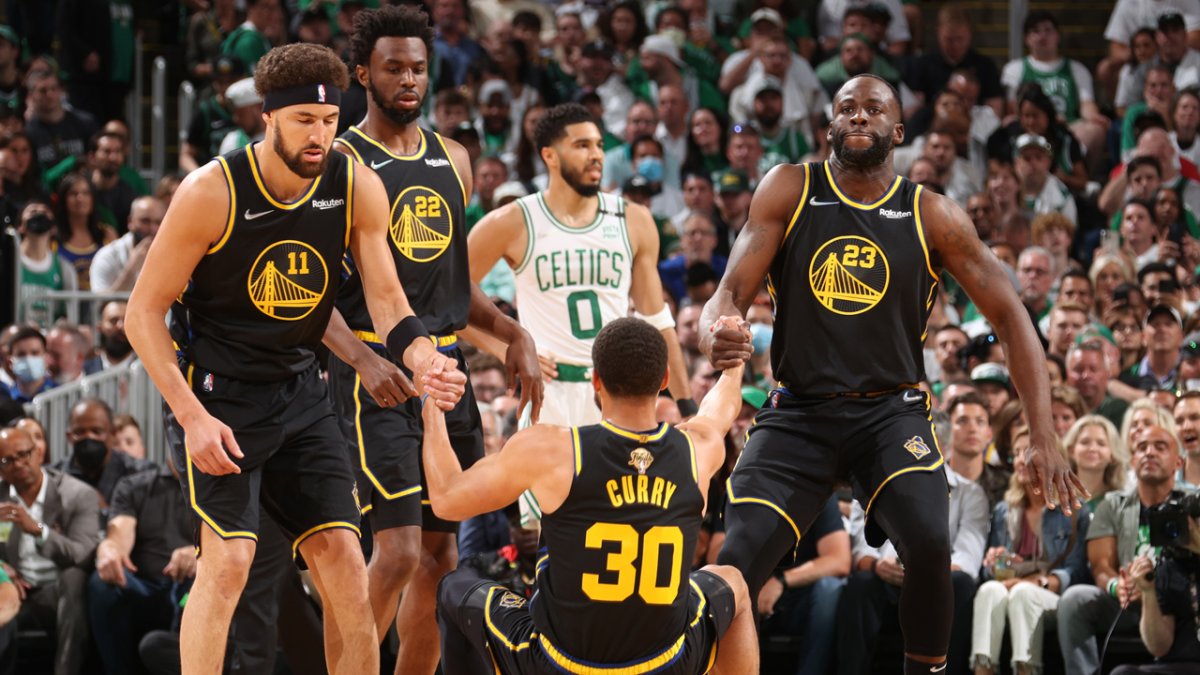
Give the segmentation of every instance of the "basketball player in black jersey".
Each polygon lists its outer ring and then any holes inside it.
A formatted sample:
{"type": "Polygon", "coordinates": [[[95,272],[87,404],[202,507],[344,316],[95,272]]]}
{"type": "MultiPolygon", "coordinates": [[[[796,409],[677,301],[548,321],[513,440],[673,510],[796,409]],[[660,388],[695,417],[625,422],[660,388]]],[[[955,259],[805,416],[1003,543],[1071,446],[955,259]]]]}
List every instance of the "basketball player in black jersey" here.
{"type": "Polygon", "coordinates": [[[337,123],[339,92],[349,84],[345,66],[330,49],[297,43],[272,50],[257,64],[256,85],[264,100],[265,139],[217,159],[189,175],[176,194],[131,297],[126,322],[130,340],[171,409],[168,421],[183,439],[175,461],[186,470],[188,497],[200,521],[201,557],[180,632],[183,673],[219,673],[229,624],[256,547],[260,510],[266,510],[293,538],[293,553],[304,557],[323,600],[327,665],[331,673],[359,674],[378,671],[378,647],[368,603],[366,569],[357,539],[359,516],[353,478],[315,354],[330,317],[338,284],[337,266],[349,246],[362,274],[375,330],[387,338],[388,349],[415,372],[415,380],[437,406],[453,408],[464,391],[465,375],[436,350],[423,326],[412,314],[386,249],[387,200],[381,180],[371,171],[330,150],[337,123]],[[170,308],[174,322],[169,334],[162,318],[170,308]]]}
{"type": "Polygon", "coordinates": [[[450,574],[439,584],[438,611],[443,638],[443,667],[446,675],[626,672],[690,675],[709,672],[743,674],[758,673],[758,652],[749,595],[737,569],[717,565],[689,574],[710,480],[725,461],[724,437],[740,410],[741,364],[730,367],[701,403],[698,414],[676,427],[656,422],[655,398],[668,383],[667,348],[661,332],[638,318],[619,318],[602,327],[592,344],[593,383],[604,417],[603,423],[579,428],[537,424],[516,434],[501,451],[463,470],[449,444],[443,412],[426,405],[423,455],[433,509],[445,518],[459,519],[506,507],[528,488],[544,507],[535,594],[531,602],[463,568],[450,574]]]}
{"type": "Polygon", "coordinates": [[[717,560],[742,570],[753,597],[812,521],[839,480],[848,479],[867,514],[867,539],[876,546],[885,535],[894,543],[907,570],[900,600],[900,618],[905,638],[906,674],[944,670],[952,616],[948,530],[948,489],[941,455],[928,416],[928,399],[916,386],[924,378],[922,344],[941,269],[955,277],[998,332],[1032,429],[1027,460],[1039,490],[1069,513],[1086,493],[1055,449],[1043,352],[1026,313],[997,260],[978,239],[970,219],[952,200],[924,190],[893,173],[891,150],[904,136],[898,96],[888,83],[872,75],[850,79],[835,96],[829,137],[834,151],[828,162],[775,167],[757,189],[747,226],[737,239],[725,277],[702,314],[702,348],[717,369],[737,366],[750,356],[751,346],[743,332],[717,326],[718,317],[743,316],[765,279],[776,309],[775,335],[771,348],[773,371],[780,383],[756,418],[729,484],[725,542],[717,560]]]}
{"type": "MultiPolygon", "coordinates": [[[[455,333],[471,325],[491,338],[484,341],[489,346],[499,340],[509,373],[520,376],[522,397],[540,408],[542,384],[533,338],[514,321],[502,314],[469,278],[464,207],[472,188],[469,156],[463,146],[417,125],[428,87],[433,34],[426,13],[405,5],[358,12],[351,42],[355,75],[368,92],[366,117],[335,141],[333,148],[374,169],[384,182],[390,204],[389,251],[414,313],[439,343],[439,349],[466,370],[455,333]]],[[[407,399],[413,392],[405,372],[387,354],[373,329],[352,255],[343,266],[344,280],[325,341],[339,357],[330,361],[330,386],[356,474],[361,504],[375,536],[368,572],[372,611],[381,641],[395,618],[400,641],[396,673],[432,674],[437,666],[436,582],[456,566],[455,523],[435,518],[423,501],[419,468],[421,435],[420,402],[407,399]]],[[[483,456],[482,427],[469,383],[461,401],[448,415],[454,446],[465,466],[483,456]]]]}

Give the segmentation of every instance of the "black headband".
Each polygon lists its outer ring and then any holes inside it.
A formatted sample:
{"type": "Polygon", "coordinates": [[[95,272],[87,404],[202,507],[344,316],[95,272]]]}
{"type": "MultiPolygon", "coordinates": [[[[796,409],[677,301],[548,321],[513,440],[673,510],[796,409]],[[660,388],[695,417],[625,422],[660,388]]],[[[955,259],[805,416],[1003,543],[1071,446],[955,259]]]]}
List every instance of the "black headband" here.
{"type": "Polygon", "coordinates": [[[302,104],[330,104],[336,106],[340,105],[341,89],[331,84],[305,84],[266,93],[263,98],[262,112],[266,113],[284,107],[302,104]]]}

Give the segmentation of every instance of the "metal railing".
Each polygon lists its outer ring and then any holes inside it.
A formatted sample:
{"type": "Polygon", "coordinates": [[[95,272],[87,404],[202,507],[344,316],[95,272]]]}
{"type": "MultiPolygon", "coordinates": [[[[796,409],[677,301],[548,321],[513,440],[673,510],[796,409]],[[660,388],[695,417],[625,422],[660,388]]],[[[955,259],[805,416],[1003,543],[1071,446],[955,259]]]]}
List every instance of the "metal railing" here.
{"type": "Polygon", "coordinates": [[[26,412],[44,425],[49,451],[54,454],[54,449],[61,449],[58,456],[47,457],[47,461],[57,461],[70,452],[65,443],[71,409],[84,398],[99,398],[111,406],[115,414],[128,414],[137,421],[141,429],[148,459],[158,463],[162,461],[166,453],[165,434],[162,422],[162,398],[142,365],[136,361],[131,364],[112,368],[83,378],[76,382],[60,386],[34,397],[33,401],[26,405],[26,412]]]}
{"type": "MultiPolygon", "coordinates": [[[[130,294],[128,291],[114,292],[74,291],[42,291],[20,298],[17,310],[18,321],[23,322],[38,314],[32,311],[34,305],[40,303],[55,305],[62,303],[66,320],[78,325],[83,314],[84,305],[92,305],[94,312],[98,312],[100,303],[110,300],[127,300],[130,294]]],[[[53,322],[55,312],[48,312],[49,323],[53,322]]],[[[42,329],[49,329],[51,325],[42,325],[42,329]]]]}
{"type": "Polygon", "coordinates": [[[197,96],[195,86],[189,81],[185,80],[180,84],[177,96],[178,145],[181,154],[187,140],[188,132],[195,109],[197,96]]]}
{"type": "Polygon", "coordinates": [[[145,176],[145,166],[143,153],[144,141],[144,126],[143,101],[145,94],[144,75],[144,47],[141,37],[137,36],[135,40],[133,86],[131,94],[126,100],[126,118],[129,124],[131,140],[129,151],[131,166],[145,176]]]}
{"type": "Polygon", "coordinates": [[[152,75],[151,134],[151,171],[155,184],[165,173],[166,167],[167,145],[166,139],[167,77],[167,61],[163,56],[154,58],[152,75]]]}

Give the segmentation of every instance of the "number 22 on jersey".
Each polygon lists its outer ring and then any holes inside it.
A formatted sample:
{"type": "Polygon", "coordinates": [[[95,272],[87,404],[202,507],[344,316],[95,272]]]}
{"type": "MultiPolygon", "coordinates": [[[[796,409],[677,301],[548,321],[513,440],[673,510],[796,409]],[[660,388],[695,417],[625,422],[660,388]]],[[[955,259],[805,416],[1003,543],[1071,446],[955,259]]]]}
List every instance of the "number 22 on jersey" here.
{"type": "Polygon", "coordinates": [[[617,543],[617,550],[608,553],[605,572],[616,575],[615,581],[602,582],[599,574],[586,573],[582,575],[582,590],[589,599],[600,602],[624,602],[636,592],[649,605],[668,605],[674,602],[678,594],[682,566],[683,534],[678,526],[656,526],[649,529],[641,537],[631,524],[595,523],[586,531],[585,546],[589,549],[601,549],[607,543],[617,543]],[[670,580],[665,584],[659,584],[658,573],[664,550],[669,557],[670,580]]]}

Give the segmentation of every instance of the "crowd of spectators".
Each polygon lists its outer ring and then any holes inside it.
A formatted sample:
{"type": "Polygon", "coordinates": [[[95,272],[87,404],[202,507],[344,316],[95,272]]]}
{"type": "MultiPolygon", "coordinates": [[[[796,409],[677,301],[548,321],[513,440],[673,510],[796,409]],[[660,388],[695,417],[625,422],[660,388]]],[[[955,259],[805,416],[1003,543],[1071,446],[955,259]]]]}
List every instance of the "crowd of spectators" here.
{"type": "MultiPolygon", "coordinates": [[[[1093,499],[1072,515],[1050,508],[1028,482],[1022,454],[1030,439],[993,329],[948,275],[943,278],[929,318],[925,382],[950,483],[954,623],[947,673],[1089,673],[1122,662],[1122,672],[1185,673],[1200,668],[1197,591],[1200,566],[1184,547],[1152,544],[1149,512],[1200,484],[1200,0],[1117,0],[1104,33],[1108,53],[1093,69],[1063,48],[1064,12],[1030,11],[1018,24],[1026,56],[1002,62],[980,53],[966,4],[891,0],[434,0],[424,3],[436,32],[423,122],[468,148],[475,181],[467,212],[468,228],[498,206],[546,187],[546,170],[530,138],[539,116],[557,102],[578,101],[591,109],[605,134],[603,188],[649,207],[659,229],[662,283],[675,314],[695,400],[701,398],[718,376],[698,351],[699,310],[716,289],[759,182],[777,164],[826,160],[830,99],[849,76],[870,72],[894,84],[903,104],[906,138],[893,154],[896,172],[958,202],[1007,272],[1045,342],[1055,431],[1093,499]]],[[[136,360],[123,330],[123,301],[84,302],[68,322],[65,302],[37,296],[47,291],[128,292],[182,177],[220,154],[262,138],[261,102],[251,81],[257,61],[273,46],[298,40],[323,44],[346,56],[356,13],[388,0],[181,0],[175,4],[186,75],[200,93],[178,153],[178,171],[150,182],[130,165],[131,132],[123,117],[133,78],[138,26],[167,15],[135,0],[11,3],[0,31],[0,226],[19,235],[19,318],[0,334],[0,457],[0,675],[21,666],[57,672],[171,672],[180,612],[195,565],[190,511],[171,462],[151,464],[138,427],[159,422],[113,415],[113,402],[86,398],[71,410],[67,436],[53,439],[20,408],[42,393],[136,360]],[[38,632],[52,646],[38,663],[17,642],[38,632]]],[[[890,544],[871,549],[863,538],[863,509],[844,490],[834,497],[756,600],[767,652],[764,672],[875,673],[895,614],[905,567],[890,544]]],[[[530,593],[537,541],[512,512],[472,518],[460,531],[461,562],[530,593]]],[[[766,289],[748,312],[755,350],[742,391],[744,408],[727,442],[731,469],[755,413],[768,399],[773,313],[766,289]]],[[[518,400],[506,392],[504,364],[478,353],[469,360],[489,452],[515,431],[518,400]]],[[[695,564],[714,561],[722,543],[722,481],[716,481],[695,564]]],[[[287,663],[298,674],[322,662],[303,653],[305,631],[292,620],[279,629],[287,663]]],[[[502,308],[519,316],[511,270],[501,261],[481,285],[502,308]]],[[[253,652],[252,630],[231,640],[230,667],[244,673],[275,658],[253,652]]],[[[368,93],[355,79],[342,101],[341,130],[363,118],[368,93]]],[[[294,579],[277,595],[281,604],[304,596],[294,579]]],[[[678,410],[664,397],[659,416],[678,422],[678,410]]]]}

